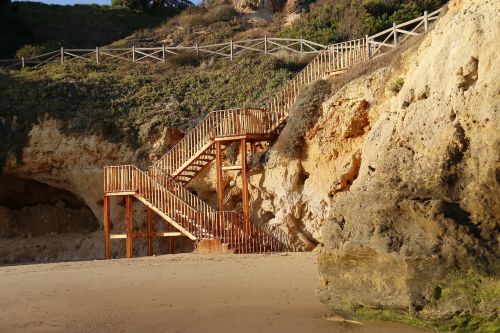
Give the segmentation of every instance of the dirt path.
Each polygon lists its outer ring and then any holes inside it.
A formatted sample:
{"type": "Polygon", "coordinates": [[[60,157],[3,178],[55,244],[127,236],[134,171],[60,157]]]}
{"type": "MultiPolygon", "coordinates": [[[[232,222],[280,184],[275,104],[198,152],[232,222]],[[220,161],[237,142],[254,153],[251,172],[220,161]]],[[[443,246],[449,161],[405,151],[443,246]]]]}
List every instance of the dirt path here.
{"type": "Polygon", "coordinates": [[[398,333],[423,332],[420,330],[393,323],[367,322],[362,325],[338,323],[320,319],[328,310],[316,299],[313,292],[317,282],[315,257],[313,253],[298,253],[287,255],[208,255],[184,254],[127,260],[93,261],[0,267],[0,332],[206,332],[287,332],[371,332],[398,333]]]}

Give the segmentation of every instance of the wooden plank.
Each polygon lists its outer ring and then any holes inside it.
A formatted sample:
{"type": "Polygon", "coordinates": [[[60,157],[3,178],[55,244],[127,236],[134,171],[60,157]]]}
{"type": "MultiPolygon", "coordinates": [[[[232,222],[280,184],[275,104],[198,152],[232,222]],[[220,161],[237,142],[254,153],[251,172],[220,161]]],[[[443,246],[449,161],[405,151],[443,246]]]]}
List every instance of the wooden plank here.
{"type": "Polygon", "coordinates": [[[126,239],[127,237],[127,235],[125,234],[110,234],[110,239],[126,239]]]}
{"type": "Polygon", "coordinates": [[[228,171],[237,170],[241,170],[242,168],[241,166],[237,165],[233,165],[229,166],[224,166],[222,167],[222,171],[228,171]]]}
{"type": "Polygon", "coordinates": [[[139,195],[135,194],[134,197],[150,208],[157,214],[165,220],[171,224],[184,235],[188,237],[188,238],[192,240],[196,240],[197,239],[194,235],[184,228],[169,216],[150,203],[150,202],[143,197],[139,195]]]}
{"type": "Polygon", "coordinates": [[[115,191],[113,192],[107,192],[106,195],[109,196],[120,196],[129,195],[133,195],[136,193],[132,191],[115,191]]]}

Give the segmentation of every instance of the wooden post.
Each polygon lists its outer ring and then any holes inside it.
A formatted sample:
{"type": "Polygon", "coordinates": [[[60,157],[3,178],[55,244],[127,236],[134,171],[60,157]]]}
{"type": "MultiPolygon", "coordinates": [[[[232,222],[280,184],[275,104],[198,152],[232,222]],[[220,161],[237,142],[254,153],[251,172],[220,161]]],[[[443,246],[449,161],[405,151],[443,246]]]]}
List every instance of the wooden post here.
{"type": "Polygon", "coordinates": [[[223,211],[224,209],[224,205],[223,201],[224,197],[224,192],[222,176],[222,152],[221,145],[220,141],[216,141],[215,146],[216,144],[216,165],[217,187],[217,206],[219,211],[223,211]]]}
{"type": "Polygon", "coordinates": [[[96,63],[98,64],[100,63],[99,54],[99,47],[96,47],[96,52],[95,50],[96,54],[96,63]]]}
{"type": "Polygon", "coordinates": [[[132,196],[127,194],[126,199],[126,257],[128,258],[132,258],[133,254],[132,239],[132,207],[133,205],[132,200],[132,196]]]}
{"type": "Polygon", "coordinates": [[[428,29],[428,11],[424,11],[424,31],[427,31],[428,29]]]}
{"type": "Polygon", "coordinates": [[[233,60],[233,41],[231,38],[230,43],[230,59],[233,60]]]}
{"type": "Polygon", "coordinates": [[[264,37],[264,53],[267,54],[267,33],[264,37]]]}
{"type": "Polygon", "coordinates": [[[397,30],[396,22],[395,24],[393,21],[393,29],[394,45],[396,46],[398,45],[397,30]]]}
{"type": "Polygon", "coordinates": [[[247,158],[247,143],[246,139],[241,139],[240,150],[241,150],[242,176],[242,197],[243,215],[244,229],[247,235],[250,230],[249,221],[249,200],[248,181],[247,158]]]}
{"type": "Polygon", "coordinates": [[[132,62],[135,62],[135,46],[132,46],[132,62]]]}
{"type": "Polygon", "coordinates": [[[367,60],[369,60],[371,55],[370,54],[370,47],[369,36],[367,35],[365,35],[366,51],[367,60]]]}
{"type": "Polygon", "coordinates": [[[162,45],[162,60],[164,64],[166,60],[166,56],[165,45],[162,45]]]}
{"type": "Polygon", "coordinates": [[[21,59],[21,62],[22,68],[25,68],[25,59],[24,55],[21,59]]]}
{"type": "Polygon", "coordinates": [[[110,235],[110,197],[108,196],[104,196],[104,225],[105,247],[105,259],[111,259],[110,235]]]}
{"type": "Polygon", "coordinates": [[[300,52],[302,55],[303,51],[303,38],[301,34],[300,41],[300,52]]]}
{"type": "Polygon", "coordinates": [[[60,52],[60,57],[61,59],[60,60],[62,65],[64,62],[64,49],[65,48],[61,47],[60,52]]]}
{"type": "Polygon", "coordinates": [[[147,252],[148,256],[152,256],[153,254],[153,230],[152,213],[152,209],[148,207],[147,208],[147,230],[148,228],[147,235],[147,252]]]}
{"type": "Polygon", "coordinates": [[[196,46],[196,54],[199,59],[199,46],[197,42],[195,46],[196,46]]]}
{"type": "MultiPolygon", "coordinates": [[[[174,254],[174,236],[169,236],[168,239],[169,254],[174,254]]],[[[173,231],[173,227],[169,222],[169,229],[168,227],[169,232],[171,232],[173,231]]]]}

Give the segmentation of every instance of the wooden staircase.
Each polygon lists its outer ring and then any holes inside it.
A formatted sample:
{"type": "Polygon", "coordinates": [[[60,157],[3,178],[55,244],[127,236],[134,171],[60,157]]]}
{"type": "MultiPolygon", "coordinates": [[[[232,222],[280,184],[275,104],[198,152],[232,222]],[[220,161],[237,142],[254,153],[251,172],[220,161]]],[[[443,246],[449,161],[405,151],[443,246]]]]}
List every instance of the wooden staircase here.
{"type": "MultiPolygon", "coordinates": [[[[331,45],[319,54],[264,105],[262,109],[252,108],[240,108],[216,111],[210,113],[166,154],[152,165],[149,170],[144,171],[130,165],[104,167],[106,259],[110,257],[110,246],[109,197],[116,195],[132,196],[160,216],[181,234],[193,240],[210,239],[218,240],[234,253],[247,253],[281,251],[290,251],[294,249],[285,233],[278,229],[273,230],[250,223],[248,215],[249,204],[247,184],[246,159],[247,142],[262,141],[269,140],[276,136],[288,118],[288,112],[297,99],[300,91],[303,87],[331,75],[339,75],[355,64],[367,61],[371,58],[383,52],[384,48],[393,48],[399,46],[398,34],[407,36],[416,35],[419,28],[428,28],[428,22],[437,19],[440,10],[402,24],[370,37],[331,45]],[[184,187],[208,165],[216,159],[218,182],[223,169],[221,159],[222,151],[232,143],[241,141],[242,158],[243,198],[243,213],[222,210],[223,189],[218,185],[219,210],[210,207],[184,187]],[[413,28],[404,31],[402,27],[413,28]],[[392,37],[393,43],[387,43],[392,37]]],[[[131,241],[134,236],[127,221],[127,254],[132,254],[131,241]]],[[[147,237],[151,237],[153,232],[149,231],[147,237]]]]}

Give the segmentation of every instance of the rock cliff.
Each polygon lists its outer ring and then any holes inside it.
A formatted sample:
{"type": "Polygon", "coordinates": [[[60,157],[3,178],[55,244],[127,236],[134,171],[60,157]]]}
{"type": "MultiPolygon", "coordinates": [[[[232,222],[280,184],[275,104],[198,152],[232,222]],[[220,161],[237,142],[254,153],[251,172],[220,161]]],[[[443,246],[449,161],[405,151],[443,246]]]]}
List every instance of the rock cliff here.
{"type": "MultiPolygon", "coordinates": [[[[344,86],[322,105],[322,115],[305,139],[306,153],[302,159],[288,161],[271,152],[270,163],[263,174],[261,211],[271,211],[275,217],[269,222],[284,225],[293,224],[303,234],[308,234],[325,245],[319,250],[320,298],[334,310],[351,312],[362,309],[388,309],[419,315],[426,318],[447,318],[479,311],[479,302],[456,302],[460,295],[441,297],[441,290],[453,274],[465,276],[468,269],[492,274],[498,266],[500,201],[499,180],[500,125],[497,113],[500,102],[498,86],[499,66],[497,47],[500,34],[498,19],[500,5],[494,1],[463,1],[451,1],[446,13],[422,42],[403,53],[399,62],[364,75],[344,86]],[[390,90],[391,83],[399,79],[405,80],[399,92],[390,90]]],[[[490,301],[483,309],[486,317],[499,315],[490,301]]],[[[491,293],[498,296],[498,283],[494,281],[491,293]]]]}

